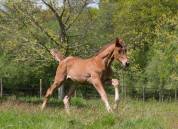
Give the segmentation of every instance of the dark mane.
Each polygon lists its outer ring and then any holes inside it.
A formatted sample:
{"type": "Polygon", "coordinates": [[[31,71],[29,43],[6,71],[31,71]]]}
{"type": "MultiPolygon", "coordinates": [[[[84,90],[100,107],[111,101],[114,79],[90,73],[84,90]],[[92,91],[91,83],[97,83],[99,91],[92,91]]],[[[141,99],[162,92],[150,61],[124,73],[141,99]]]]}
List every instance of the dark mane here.
{"type": "Polygon", "coordinates": [[[107,49],[105,48],[107,48],[113,44],[114,43],[110,43],[105,45],[95,53],[94,56],[97,56],[98,55],[105,50],[107,49]]]}

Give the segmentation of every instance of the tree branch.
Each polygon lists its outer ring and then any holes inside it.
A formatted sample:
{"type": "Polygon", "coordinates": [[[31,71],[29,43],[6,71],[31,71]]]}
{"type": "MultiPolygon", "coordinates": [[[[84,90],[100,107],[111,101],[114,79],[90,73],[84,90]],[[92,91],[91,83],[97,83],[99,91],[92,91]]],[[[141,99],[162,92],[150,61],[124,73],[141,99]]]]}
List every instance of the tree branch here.
{"type": "Polygon", "coordinates": [[[60,16],[51,4],[50,4],[44,0],[41,1],[46,5],[46,6],[50,8],[50,9],[55,15],[57,19],[60,19],[60,16]]]}
{"type": "Polygon", "coordinates": [[[61,46],[59,47],[64,47],[55,40],[53,38],[50,34],[46,31],[45,30],[33,17],[31,17],[31,21],[44,33],[45,33],[46,36],[50,38],[50,40],[54,42],[55,44],[61,46]]]}
{"type": "Polygon", "coordinates": [[[65,11],[65,7],[66,9],[65,4],[66,0],[64,0],[63,3],[64,3],[62,11],[60,15],[61,18],[61,20],[65,11]]]}
{"type": "Polygon", "coordinates": [[[14,5],[14,9],[16,9],[16,11],[17,11],[26,17],[28,17],[30,21],[31,22],[38,28],[52,41],[58,46],[63,47],[61,48],[65,48],[60,44],[46,31],[39,23],[34,17],[28,14],[28,15],[23,12],[24,11],[19,8],[15,8],[17,7],[14,5]]]}
{"type": "Polygon", "coordinates": [[[69,20],[71,16],[70,13],[71,15],[72,10],[71,3],[70,5],[70,0],[67,0],[67,1],[69,8],[69,14],[64,23],[65,23],[66,25],[69,20]]]}
{"type": "Polygon", "coordinates": [[[59,26],[61,30],[60,37],[59,35],[61,42],[64,42],[65,40],[66,35],[66,31],[65,26],[62,20],[62,17],[64,13],[65,9],[65,7],[64,7],[62,12],[61,15],[59,15],[52,5],[48,3],[44,0],[42,0],[43,3],[50,8],[50,9],[54,14],[57,19],[59,26]]]}
{"type": "Polygon", "coordinates": [[[70,28],[75,22],[83,11],[87,4],[87,0],[85,0],[85,1],[78,14],[74,19],[66,28],[66,30],[69,30],[70,28]]]}

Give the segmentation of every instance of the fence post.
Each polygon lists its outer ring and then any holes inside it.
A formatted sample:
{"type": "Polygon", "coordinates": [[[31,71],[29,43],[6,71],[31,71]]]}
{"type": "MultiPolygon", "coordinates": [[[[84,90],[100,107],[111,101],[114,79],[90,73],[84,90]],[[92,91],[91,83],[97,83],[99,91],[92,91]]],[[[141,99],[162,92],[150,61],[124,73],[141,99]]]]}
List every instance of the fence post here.
{"type": "Polygon", "coordinates": [[[145,101],[145,88],[143,84],[142,89],[142,93],[143,101],[145,101]]]}
{"type": "Polygon", "coordinates": [[[74,97],[77,97],[77,93],[75,89],[74,93],[74,97]]]}
{"type": "Polygon", "coordinates": [[[169,99],[168,97],[170,103],[172,101],[171,94],[171,90],[169,88],[169,99]]]}
{"type": "Polygon", "coordinates": [[[0,80],[0,97],[4,96],[3,95],[3,88],[2,77],[0,80]]]}
{"type": "Polygon", "coordinates": [[[122,69],[122,95],[124,99],[125,97],[125,92],[124,79],[124,71],[122,69]]]}
{"type": "Polygon", "coordinates": [[[60,87],[59,89],[58,87],[58,99],[63,99],[64,95],[64,85],[63,83],[60,87]]]}
{"type": "Polygon", "coordinates": [[[177,86],[175,89],[175,102],[177,99],[177,86]]]}
{"type": "Polygon", "coordinates": [[[162,88],[161,98],[161,102],[165,101],[164,100],[164,90],[162,88]]]}
{"type": "Polygon", "coordinates": [[[127,86],[125,84],[125,98],[127,98],[127,86]]]}
{"type": "Polygon", "coordinates": [[[40,99],[42,96],[42,79],[40,79],[40,99]]]}
{"type": "Polygon", "coordinates": [[[161,89],[159,89],[159,102],[161,102],[161,89]]]}

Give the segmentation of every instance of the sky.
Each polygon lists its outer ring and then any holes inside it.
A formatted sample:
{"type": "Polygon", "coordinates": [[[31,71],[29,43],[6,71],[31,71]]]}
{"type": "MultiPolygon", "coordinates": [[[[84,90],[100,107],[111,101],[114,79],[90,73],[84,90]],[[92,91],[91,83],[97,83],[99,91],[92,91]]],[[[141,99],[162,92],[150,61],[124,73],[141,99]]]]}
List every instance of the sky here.
{"type": "MultiPolygon", "coordinates": [[[[92,0],[94,1],[87,5],[87,7],[89,7],[99,9],[99,4],[100,0],[92,0]]],[[[40,0],[35,1],[37,2],[38,6],[45,10],[46,8],[47,10],[47,6],[43,4],[44,3],[40,0]]],[[[2,4],[5,0],[0,0],[0,9],[6,10],[5,9],[2,4]]],[[[63,0],[58,0],[58,5],[59,7],[63,5],[63,2],[62,4],[63,0]]]]}
{"type": "Polygon", "coordinates": [[[99,0],[93,0],[94,2],[89,4],[88,7],[92,7],[93,8],[99,9],[99,0]]]}
{"type": "MultiPolygon", "coordinates": [[[[92,0],[94,1],[87,5],[87,7],[89,7],[99,9],[99,1],[101,0],[92,0]]],[[[47,9],[46,4],[45,6],[41,0],[40,0],[37,2],[39,6],[43,9],[47,9]]],[[[63,0],[57,0],[59,1],[58,4],[59,7],[63,5],[63,2],[62,4],[63,0]]]]}

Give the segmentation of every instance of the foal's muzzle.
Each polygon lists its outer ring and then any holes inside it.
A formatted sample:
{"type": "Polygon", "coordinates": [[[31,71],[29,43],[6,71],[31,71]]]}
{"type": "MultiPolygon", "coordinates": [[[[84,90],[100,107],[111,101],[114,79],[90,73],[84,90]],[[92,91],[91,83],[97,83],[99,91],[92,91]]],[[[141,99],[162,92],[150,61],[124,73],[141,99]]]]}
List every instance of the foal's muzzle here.
{"type": "Polygon", "coordinates": [[[124,68],[126,68],[131,64],[129,62],[125,62],[123,65],[124,68]]]}

